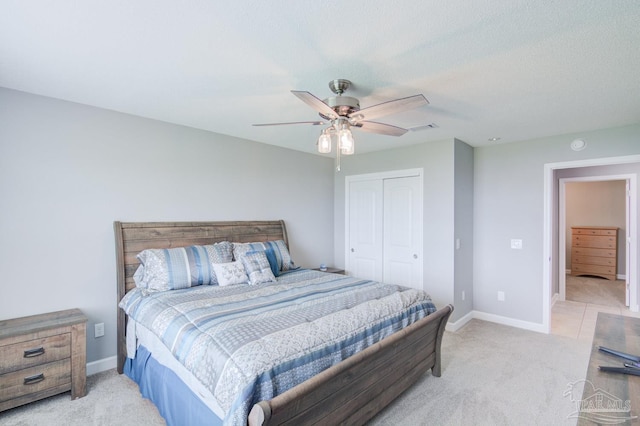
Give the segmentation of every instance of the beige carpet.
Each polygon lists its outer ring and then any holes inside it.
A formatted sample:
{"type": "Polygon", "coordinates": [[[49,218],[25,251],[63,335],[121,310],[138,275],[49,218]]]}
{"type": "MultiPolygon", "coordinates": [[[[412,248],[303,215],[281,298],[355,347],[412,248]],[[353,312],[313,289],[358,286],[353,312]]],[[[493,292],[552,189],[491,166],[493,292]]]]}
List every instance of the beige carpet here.
{"type": "MultiPolygon", "coordinates": [[[[566,418],[574,411],[574,404],[562,394],[573,383],[584,379],[590,351],[590,344],[574,339],[537,333],[477,320],[473,320],[457,333],[445,332],[443,348],[443,375],[438,378],[428,374],[375,418],[370,425],[408,426],[429,425],[575,425],[575,420],[566,418]]],[[[9,426],[56,425],[73,426],[102,425],[160,425],[164,423],[151,403],[140,396],[137,386],[125,376],[117,375],[113,370],[88,377],[88,396],[71,402],[68,393],[11,410],[0,414],[0,424],[9,426]]]]}
{"type": "Polygon", "coordinates": [[[566,300],[606,306],[625,307],[625,280],[615,280],[613,281],[602,278],[583,276],[576,276],[566,275],[566,300]]]}

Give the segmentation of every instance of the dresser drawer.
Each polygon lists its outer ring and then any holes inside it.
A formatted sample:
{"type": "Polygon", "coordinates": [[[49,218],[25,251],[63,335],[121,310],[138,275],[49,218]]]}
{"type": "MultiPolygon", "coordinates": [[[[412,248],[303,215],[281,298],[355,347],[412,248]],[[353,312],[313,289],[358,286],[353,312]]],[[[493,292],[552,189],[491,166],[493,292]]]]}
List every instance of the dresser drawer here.
{"type": "Polygon", "coordinates": [[[57,361],[46,364],[28,368],[10,373],[0,376],[0,402],[6,401],[26,395],[41,392],[46,390],[52,388],[68,385],[68,389],[71,389],[71,360],[69,358],[57,361]]]}
{"type": "Polygon", "coordinates": [[[612,257],[602,257],[584,256],[574,255],[573,257],[572,264],[587,264],[603,266],[616,267],[616,259],[612,257]]]}
{"type": "Polygon", "coordinates": [[[617,236],[617,229],[601,229],[579,228],[573,228],[573,235],[596,235],[617,236]]]}
{"type": "Polygon", "coordinates": [[[616,250],[610,249],[591,248],[583,247],[572,247],[572,255],[582,256],[597,257],[616,258],[616,250]]]}
{"type": "Polygon", "coordinates": [[[20,370],[29,367],[48,363],[54,361],[71,357],[71,338],[70,333],[64,333],[58,335],[1,346],[3,342],[0,342],[0,374],[4,374],[10,372],[20,370]]]}
{"type": "Polygon", "coordinates": [[[612,236],[601,236],[579,235],[572,235],[572,245],[575,247],[607,248],[614,249],[616,248],[616,238],[612,236]]]}
{"type": "Polygon", "coordinates": [[[615,268],[616,267],[610,266],[591,265],[579,264],[573,263],[571,269],[572,274],[588,274],[592,273],[598,275],[613,275],[616,273],[615,268]]]}

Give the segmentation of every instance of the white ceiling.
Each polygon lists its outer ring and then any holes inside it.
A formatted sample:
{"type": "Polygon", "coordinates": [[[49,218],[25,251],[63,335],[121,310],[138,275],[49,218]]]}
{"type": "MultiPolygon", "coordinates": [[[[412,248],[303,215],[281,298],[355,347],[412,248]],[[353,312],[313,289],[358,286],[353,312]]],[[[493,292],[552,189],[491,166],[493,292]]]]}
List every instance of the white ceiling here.
{"type": "Polygon", "coordinates": [[[410,132],[399,138],[355,131],[357,153],[456,137],[474,146],[487,145],[490,137],[500,137],[503,143],[640,122],[640,0],[370,0],[366,1],[160,0],[3,0],[0,4],[0,86],[170,122],[313,153],[321,127],[308,125],[253,127],[252,123],[318,120],[317,113],[289,92],[304,89],[323,99],[331,95],[327,82],[338,77],[351,80],[355,87],[346,94],[359,98],[362,108],[385,101],[422,93],[431,103],[409,112],[375,120],[407,128],[435,123],[438,128],[410,132]]]}

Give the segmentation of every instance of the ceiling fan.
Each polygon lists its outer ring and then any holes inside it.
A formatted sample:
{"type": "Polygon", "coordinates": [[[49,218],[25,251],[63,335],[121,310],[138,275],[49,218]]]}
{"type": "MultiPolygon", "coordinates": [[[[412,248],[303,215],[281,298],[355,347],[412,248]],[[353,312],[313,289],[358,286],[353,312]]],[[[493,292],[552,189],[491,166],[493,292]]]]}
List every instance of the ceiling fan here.
{"type": "Polygon", "coordinates": [[[409,110],[428,104],[428,100],[421,94],[385,102],[361,109],[359,100],[342,94],[353,84],[347,79],[336,79],[329,82],[329,87],[335,95],[324,100],[320,99],[309,92],[292,90],[293,94],[317,111],[324,121],[309,121],[274,123],[256,124],[253,126],[267,126],[300,124],[323,125],[330,124],[322,132],[318,141],[318,152],[323,153],[331,153],[331,136],[337,133],[337,154],[349,155],[354,153],[354,142],[350,129],[355,128],[369,132],[392,136],[401,136],[410,130],[388,124],[372,121],[380,117],[409,110]]]}

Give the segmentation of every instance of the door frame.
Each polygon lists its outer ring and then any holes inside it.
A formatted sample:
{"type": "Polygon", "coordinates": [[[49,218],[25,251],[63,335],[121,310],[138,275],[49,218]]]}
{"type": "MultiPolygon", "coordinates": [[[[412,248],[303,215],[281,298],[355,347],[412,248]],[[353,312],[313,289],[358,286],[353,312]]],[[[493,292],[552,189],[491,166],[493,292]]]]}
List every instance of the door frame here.
{"type": "MultiPolygon", "coordinates": [[[[640,163],[640,155],[628,155],[630,156],[610,157],[544,164],[543,217],[543,254],[542,258],[543,268],[542,293],[542,309],[543,331],[549,334],[551,321],[552,290],[553,280],[553,266],[558,264],[558,255],[554,253],[553,241],[554,223],[557,227],[557,217],[553,218],[554,208],[554,186],[558,180],[554,176],[555,171],[561,169],[616,165],[621,164],[640,163]]],[[[630,272],[633,268],[633,276],[635,277],[637,269],[637,253],[629,264],[630,272]]],[[[635,254],[638,243],[634,234],[631,246],[635,254]]],[[[637,199],[632,207],[635,213],[637,210],[637,199]]],[[[637,214],[631,218],[635,220],[634,227],[637,223],[637,214]]],[[[638,305],[638,300],[632,300],[631,304],[638,305]]],[[[636,198],[636,194],[631,194],[636,198]]]]}
{"type": "Polygon", "coordinates": [[[607,175],[561,178],[559,181],[558,250],[558,277],[559,289],[558,300],[562,301],[566,300],[566,272],[567,268],[566,249],[566,184],[573,182],[590,182],[621,181],[625,182],[625,214],[626,234],[619,237],[624,238],[626,250],[625,275],[625,279],[627,287],[625,292],[628,294],[629,310],[635,308],[634,312],[638,312],[638,306],[631,303],[632,300],[638,301],[638,284],[636,279],[632,279],[631,266],[631,259],[637,258],[632,253],[632,246],[629,241],[636,241],[633,236],[636,232],[634,228],[638,220],[633,218],[632,209],[636,202],[634,194],[637,194],[636,179],[636,174],[623,174],[619,175],[607,175]]]}
{"type": "MultiPolygon", "coordinates": [[[[376,180],[410,177],[420,177],[420,187],[422,188],[421,197],[423,197],[424,193],[423,184],[424,168],[412,168],[414,169],[409,169],[389,171],[345,176],[345,242],[344,240],[345,269],[348,274],[350,270],[350,255],[349,257],[350,242],[349,238],[350,234],[350,184],[355,181],[376,180]]],[[[423,207],[424,201],[422,198],[421,207],[421,214],[424,218],[424,211],[423,207]]]]}

